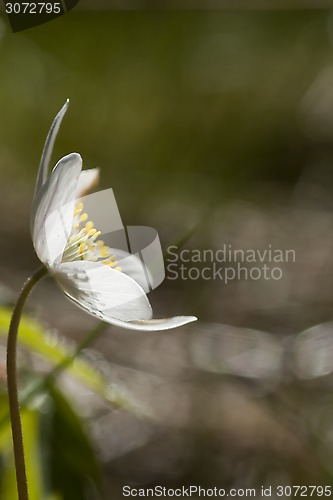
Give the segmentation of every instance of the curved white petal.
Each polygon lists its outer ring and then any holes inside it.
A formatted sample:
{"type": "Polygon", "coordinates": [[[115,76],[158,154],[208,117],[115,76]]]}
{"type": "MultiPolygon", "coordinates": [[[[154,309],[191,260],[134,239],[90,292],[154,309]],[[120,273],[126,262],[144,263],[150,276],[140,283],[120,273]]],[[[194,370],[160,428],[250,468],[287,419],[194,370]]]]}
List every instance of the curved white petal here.
{"type": "Polygon", "coordinates": [[[36,184],[35,189],[35,197],[42,186],[46,182],[48,175],[48,169],[50,160],[52,153],[55,140],[61,124],[63,118],[67,110],[69,103],[68,98],[66,102],[56,116],[51,126],[46,139],[44,146],[37,176],[36,184]]]}
{"type": "Polygon", "coordinates": [[[81,172],[77,186],[77,192],[76,194],[77,198],[78,198],[85,195],[91,191],[91,189],[97,186],[99,181],[100,173],[100,169],[98,168],[94,168],[92,169],[88,169],[81,172]]]}
{"type": "Polygon", "coordinates": [[[124,322],[126,321],[113,320],[109,322],[118,327],[132,330],[141,331],[162,331],[176,328],[187,324],[194,321],[197,321],[197,317],[193,316],[178,316],[164,319],[159,319],[143,320],[124,322]]]}
{"type": "Polygon", "coordinates": [[[151,282],[151,278],[150,273],[144,263],[137,254],[132,254],[128,252],[118,249],[110,248],[110,255],[114,255],[118,265],[124,273],[136,281],[143,289],[147,293],[150,291],[149,284],[151,282]]]}
{"type": "Polygon", "coordinates": [[[156,288],[161,284],[165,277],[165,270],[162,250],[158,234],[155,228],[144,226],[127,226],[127,231],[129,246],[132,253],[139,255],[143,265],[145,272],[147,287],[143,289],[147,292],[156,288]]]}
{"type": "Polygon", "coordinates": [[[85,261],[74,261],[72,262],[62,263],[57,268],[52,270],[55,278],[61,288],[67,296],[79,306],[92,315],[107,322],[112,323],[119,321],[125,322],[133,320],[146,320],[152,318],[152,312],[150,304],[142,288],[132,279],[125,274],[97,262],[85,261]]]}
{"type": "Polygon", "coordinates": [[[102,233],[101,238],[106,241],[106,244],[115,248],[121,248],[128,251],[126,235],[119,211],[113,191],[111,188],[83,196],[80,200],[84,206],[84,210],[89,216],[89,220],[93,222],[96,229],[102,233]],[[112,237],[112,244],[108,237],[112,237]]]}
{"type": "Polygon", "coordinates": [[[76,189],[82,166],[82,160],[80,155],[76,153],[71,153],[63,158],[57,163],[48,179],[39,191],[31,212],[32,239],[36,253],[40,260],[49,267],[61,261],[61,257],[71,231],[75,201],[76,189]]]}

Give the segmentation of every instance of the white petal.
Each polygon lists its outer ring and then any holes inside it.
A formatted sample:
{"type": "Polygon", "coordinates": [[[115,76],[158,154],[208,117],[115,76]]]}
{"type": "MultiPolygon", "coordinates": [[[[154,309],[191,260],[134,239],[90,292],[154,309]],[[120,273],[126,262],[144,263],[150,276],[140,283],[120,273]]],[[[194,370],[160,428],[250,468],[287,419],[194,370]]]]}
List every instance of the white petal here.
{"type": "Polygon", "coordinates": [[[121,328],[139,331],[162,331],[176,328],[187,324],[194,321],[197,321],[197,317],[193,316],[177,316],[173,317],[164,319],[156,319],[136,321],[131,321],[127,322],[114,320],[109,322],[121,328]]]}
{"type": "Polygon", "coordinates": [[[145,226],[127,226],[127,232],[129,244],[131,252],[139,256],[143,265],[146,277],[146,287],[144,287],[146,293],[160,285],[165,277],[165,272],[163,254],[158,234],[155,228],[145,226]]]}
{"type": "Polygon", "coordinates": [[[80,199],[84,207],[84,212],[88,214],[89,218],[88,220],[93,222],[95,229],[101,232],[100,238],[104,241],[107,246],[128,251],[127,237],[113,191],[111,188],[105,190],[99,191],[85,196],[80,199]]]}
{"type": "Polygon", "coordinates": [[[68,98],[66,102],[58,113],[55,118],[51,126],[46,139],[44,146],[37,176],[36,184],[35,189],[35,197],[38,192],[47,179],[48,175],[48,169],[50,160],[52,153],[55,140],[61,124],[63,118],[67,110],[69,103],[68,98]]]}
{"type": "Polygon", "coordinates": [[[135,320],[146,320],[152,318],[152,310],[146,295],[140,286],[132,279],[123,273],[100,263],[88,261],[74,261],[76,262],[61,263],[57,269],[53,269],[55,279],[66,295],[79,306],[92,315],[107,322],[112,323],[119,321],[124,322],[135,320]]]}
{"type": "Polygon", "coordinates": [[[84,210],[89,216],[89,220],[93,221],[96,229],[102,232],[101,238],[106,240],[107,245],[116,248],[120,248],[124,250],[128,250],[127,246],[126,235],[114,194],[112,188],[99,191],[80,198],[84,206],[84,210]],[[113,241],[112,246],[106,238],[110,234],[112,235],[113,241]]]}
{"type": "Polygon", "coordinates": [[[118,249],[110,248],[110,255],[115,255],[115,259],[122,271],[124,273],[136,281],[143,289],[147,294],[150,290],[149,286],[150,280],[150,276],[149,271],[144,264],[140,258],[137,254],[132,254],[128,252],[118,249]]]}
{"type": "Polygon", "coordinates": [[[95,168],[91,169],[83,170],[80,175],[79,180],[77,187],[77,198],[78,198],[85,195],[90,192],[92,188],[96,187],[98,184],[100,175],[100,171],[99,168],[95,168]]]}
{"type": "Polygon", "coordinates": [[[50,266],[59,263],[68,238],[71,231],[76,192],[76,188],[82,165],[82,160],[80,155],[76,153],[72,153],[62,158],[54,168],[51,174],[40,190],[33,206],[31,216],[32,236],[34,247],[39,258],[45,265],[50,266]]]}

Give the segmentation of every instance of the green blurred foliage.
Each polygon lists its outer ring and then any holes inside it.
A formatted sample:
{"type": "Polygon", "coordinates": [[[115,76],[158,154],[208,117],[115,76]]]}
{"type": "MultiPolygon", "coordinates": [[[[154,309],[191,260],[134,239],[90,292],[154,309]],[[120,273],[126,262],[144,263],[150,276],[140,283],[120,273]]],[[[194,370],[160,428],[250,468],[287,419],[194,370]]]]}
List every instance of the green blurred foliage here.
{"type": "Polygon", "coordinates": [[[49,474],[51,478],[52,489],[60,494],[63,500],[91,500],[99,498],[97,486],[100,480],[100,469],[96,458],[94,449],[91,443],[83,422],[66,399],[54,385],[50,383],[49,388],[49,395],[51,399],[51,410],[48,415],[45,415],[46,424],[50,432],[49,438],[50,468],[49,474]]]}
{"type": "MultiPolygon", "coordinates": [[[[21,416],[24,435],[24,440],[27,474],[29,486],[29,493],[31,497],[36,500],[43,500],[45,497],[43,490],[43,482],[40,452],[40,436],[39,432],[40,422],[40,412],[35,408],[23,410],[21,416]]],[[[18,498],[16,487],[16,479],[12,446],[12,438],[10,425],[8,421],[6,426],[1,426],[0,431],[0,452],[1,462],[0,497],[5,500],[9,499],[14,500],[18,498]]],[[[1,393],[0,398],[0,418],[2,419],[9,412],[7,395],[1,393]]]]}
{"type": "MultiPolygon", "coordinates": [[[[32,500],[87,500],[98,499],[98,484],[100,480],[100,469],[92,446],[83,422],[64,397],[54,385],[49,386],[42,399],[36,400],[30,408],[24,408],[21,413],[29,494],[32,500]]],[[[0,431],[0,495],[3,500],[14,500],[18,498],[16,488],[16,480],[13,455],[10,424],[8,420],[6,425],[2,425],[0,431]]],[[[0,394],[0,416],[2,420],[8,410],[7,394],[0,394]]]]}
{"type": "MultiPolygon", "coordinates": [[[[52,370],[38,375],[33,373],[33,367],[28,363],[20,361],[20,372],[24,383],[20,391],[20,402],[25,451],[29,493],[32,500],[96,500],[100,499],[99,486],[101,476],[100,467],[85,424],[74,407],[57,387],[57,378],[61,372],[67,371],[89,390],[101,397],[108,403],[136,411],[135,404],[128,399],[95,367],[89,362],[79,358],[79,352],[68,345],[60,335],[51,334],[37,322],[25,316],[20,323],[19,342],[21,347],[28,348],[30,352],[42,356],[45,361],[56,367],[52,370]]],[[[0,498],[4,500],[15,500],[17,496],[8,401],[7,395],[0,392],[0,498]]],[[[1,307],[0,312],[0,336],[6,338],[10,319],[10,310],[1,307]]]]}
{"type": "MultiPolygon", "coordinates": [[[[52,333],[46,329],[37,321],[23,315],[20,323],[19,336],[20,345],[32,352],[40,356],[54,367],[48,374],[48,383],[54,380],[64,371],[68,371],[69,374],[74,377],[87,388],[100,396],[107,402],[119,407],[127,407],[138,412],[138,407],[123,396],[119,390],[95,367],[83,358],[79,357],[80,352],[66,341],[65,337],[58,333],[52,333]]],[[[0,310],[0,338],[6,340],[10,322],[11,314],[11,310],[3,307],[0,310]]],[[[22,393],[21,398],[21,404],[29,401],[34,394],[45,390],[45,386],[38,380],[29,385],[22,393]]],[[[0,416],[0,430],[4,419],[0,416]]],[[[8,418],[8,412],[4,417],[8,418]]]]}

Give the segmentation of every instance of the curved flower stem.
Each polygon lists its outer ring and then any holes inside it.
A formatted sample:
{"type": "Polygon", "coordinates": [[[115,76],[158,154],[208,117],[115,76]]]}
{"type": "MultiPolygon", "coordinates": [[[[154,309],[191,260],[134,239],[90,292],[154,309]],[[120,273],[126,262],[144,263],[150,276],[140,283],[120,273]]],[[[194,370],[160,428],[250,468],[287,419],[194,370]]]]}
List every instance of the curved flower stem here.
{"type": "Polygon", "coordinates": [[[19,500],[28,500],[28,490],[24,454],[23,439],[19,405],[18,392],[16,358],[18,329],[24,305],[28,296],[35,284],[47,274],[47,269],[43,266],[34,273],[26,282],[23,287],[19,297],[15,305],[12,316],[8,334],[7,349],[7,383],[12,433],[17,484],[18,496],[19,500]]]}

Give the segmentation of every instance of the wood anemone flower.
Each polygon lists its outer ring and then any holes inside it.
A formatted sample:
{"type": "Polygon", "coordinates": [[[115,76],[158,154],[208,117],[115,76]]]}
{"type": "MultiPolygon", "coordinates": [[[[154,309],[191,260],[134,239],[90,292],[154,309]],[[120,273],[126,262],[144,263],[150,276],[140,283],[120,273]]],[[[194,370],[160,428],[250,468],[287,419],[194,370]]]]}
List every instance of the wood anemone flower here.
{"type": "Polygon", "coordinates": [[[82,160],[80,154],[72,153],[60,159],[48,176],[48,167],[55,139],[68,105],[68,100],[57,115],[49,131],[44,148],[37,177],[35,192],[31,213],[31,229],[33,244],[37,255],[69,299],[90,314],[104,321],[126,329],[146,331],[161,331],[181,326],[198,319],[193,316],[180,316],[163,319],[152,319],[152,309],[146,294],[136,279],[135,266],[120,266],[117,261],[126,262],[125,252],[109,248],[99,237],[101,233],[96,229],[85,212],[80,198],[98,181],[99,169],[82,170],[82,160]]]}

